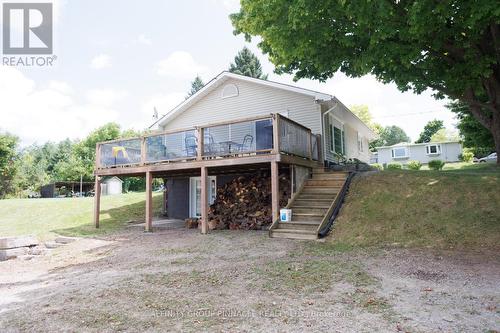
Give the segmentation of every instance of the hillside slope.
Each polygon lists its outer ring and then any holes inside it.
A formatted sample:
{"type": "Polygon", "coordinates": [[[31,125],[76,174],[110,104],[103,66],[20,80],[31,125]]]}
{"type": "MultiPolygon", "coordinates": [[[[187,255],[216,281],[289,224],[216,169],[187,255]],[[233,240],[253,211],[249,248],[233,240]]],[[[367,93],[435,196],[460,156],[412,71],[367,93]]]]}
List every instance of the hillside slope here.
{"type": "Polygon", "coordinates": [[[355,178],[335,226],[331,235],[335,242],[366,246],[378,245],[409,246],[422,246],[440,248],[500,248],[500,170],[494,168],[484,169],[437,171],[386,171],[355,178]]]}

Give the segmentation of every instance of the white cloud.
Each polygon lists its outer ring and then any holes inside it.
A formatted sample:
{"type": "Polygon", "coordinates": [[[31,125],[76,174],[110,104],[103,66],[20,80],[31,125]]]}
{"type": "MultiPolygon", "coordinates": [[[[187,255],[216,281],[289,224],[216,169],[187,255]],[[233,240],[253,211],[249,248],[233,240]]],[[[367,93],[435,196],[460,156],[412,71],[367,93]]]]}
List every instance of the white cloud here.
{"type": "Polygon", "coordinates": [[[152,40],[143,34],[140,34],[137,39],[137,43],[145,45],[152,45],[152,40]]]}
{"type": "Polygon", "coordinates": [[[216,4],[221,4],[226,10],[230,12],[234,12],[238,11],[240,7],[240,3],[239,0],[211,0],[216,4]]]}
{"type": "Polygon", "coordinates": [[[86,92],[86,97],[89,103],[92,105],[110,106],[121,99],[126,96],[126,93],[122,91],[118,91],[110,89],[94,89],[86,92]]]}
{"type": "Polygon", "coordinates": [[[57,141],[67,138],[81,138],[85,136],[92,130],[106,122],[118,120],[119,113],[111,106],[109,98],[94,99],[91,103],[78,103],[71,87],[66,82],[52,81],[45,87],[38,87],[35,82],[22,74],[19,70],[9,67],[0,67],[0,128],[20,136],[23,146],[34,142],[57,141]]]}
{"type": "Polygon", "coordinates": [[[159,94],[152,96],[145,102],[143,104],[141,108],[141,115],[137,117],[140,121],[135,124],[134,123],[134,127],[141,128],[149,127],[154,121],[152,117],[155,107],[158,111],[159,117],[160,117],[172,110],[176,106],[184,100],[186,93],[177,92],[173,92],[168,94],[159,94]]]}
{"type": "Polygon", "coordinates": [[[183,51],[176,51],[171,54],[165,59],[160,61],[157,65],[157,72],[159,75],[171,77],[176,78],[186,79],[191,79],[198,75],[202,75],[208,73],[208,67],[198,64],[191,55],[190,53],[183,51]]]}
{"type": "Polygon", "coordinates": [[[96,56],[91,60],[90,67],[96,69],[101,69],[111,67],[111,58],[109,55],[105,54],[100,54],[96,56]]]}

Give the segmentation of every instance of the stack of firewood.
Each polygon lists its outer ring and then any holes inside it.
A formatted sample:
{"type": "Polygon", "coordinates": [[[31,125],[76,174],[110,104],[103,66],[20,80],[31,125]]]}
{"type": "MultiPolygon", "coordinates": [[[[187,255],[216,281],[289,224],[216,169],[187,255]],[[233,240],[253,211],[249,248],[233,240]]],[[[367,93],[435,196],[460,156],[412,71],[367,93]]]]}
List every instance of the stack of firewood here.
{"type": "MultiPolygon", "coordinates": [[[[271,190],[271,181],[269,173],[264,172],[254,175],[237,177],[218,189],[215,201],[209,208],[208,219],[208,224],[210,229],[229,229],[233,230],[237,229],[256,230],[260,229],[272,223],[271,190]]],[[[280,176],[279,195],[280,193],[280,206],[285,207],[291,194],[290,181],[288,176],[284,174],[280,176]]]]}

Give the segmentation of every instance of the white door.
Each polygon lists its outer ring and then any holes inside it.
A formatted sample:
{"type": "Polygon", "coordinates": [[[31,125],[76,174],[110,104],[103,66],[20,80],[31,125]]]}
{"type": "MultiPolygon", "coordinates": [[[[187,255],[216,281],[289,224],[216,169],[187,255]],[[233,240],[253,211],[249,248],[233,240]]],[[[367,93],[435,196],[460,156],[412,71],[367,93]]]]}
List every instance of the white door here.
{"type": "MultiPolygon", "coordinates": [[[[190,217],[201,217],[201,177],[190,177],[190,217]]],[[[210,206],[215,201],[216,193],[216,176],[208,176],[208,200],[210,206]]]]}

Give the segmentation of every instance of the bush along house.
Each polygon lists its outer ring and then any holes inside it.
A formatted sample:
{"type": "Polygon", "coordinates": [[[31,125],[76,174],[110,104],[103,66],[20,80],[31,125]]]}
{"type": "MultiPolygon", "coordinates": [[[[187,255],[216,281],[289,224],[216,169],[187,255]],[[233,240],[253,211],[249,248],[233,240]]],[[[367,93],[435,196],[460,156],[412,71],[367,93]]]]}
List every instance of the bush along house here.
{"type": "MultiPolygon", "coordinates": [[[[368,142],[375,138],[375,133],[334,96],[289,85],[222,72],[196,93],[159,119],[152,127],[155,131],[142,137],[98,143],[96,149],[96,189],[105,176],[146,176],[146,231],[152,231],[152,178],[162,178],[166,184],[165,207],[169,218],[181,219],[194,218],[199,220],[201,232],[206,233],[212,229],[255,229],[268,228],[272,237],[314,239],[323,233],[339,203],[339,195],[346,186],[347,172],[333,172],[323,166],[338,164],[338,156],[369,162],[368,142]],[[292,209],[291,221],[282,223],[279,219],[280,208],[292,209]]],[[[94,218],[96,227],[99,226],[100,193],[96,192],[94,218]]]]}

